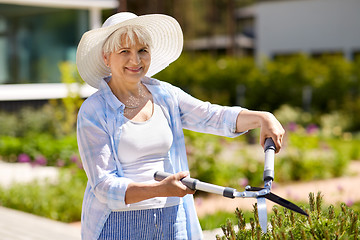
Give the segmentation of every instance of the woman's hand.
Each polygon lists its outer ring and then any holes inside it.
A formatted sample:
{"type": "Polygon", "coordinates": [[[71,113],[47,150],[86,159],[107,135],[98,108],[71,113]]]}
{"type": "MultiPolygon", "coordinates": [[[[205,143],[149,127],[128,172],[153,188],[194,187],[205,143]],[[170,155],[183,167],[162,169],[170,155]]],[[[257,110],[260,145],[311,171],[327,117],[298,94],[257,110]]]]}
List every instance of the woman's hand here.
{"type": "Polygon", "coordinates": [[[278,153],[282,146],[282,142],[285,131],[279,121],[275,117],[274,115],[268,112],[256,111],[244,110],[238,115],[237,122],[237,132],[241,132],[256,128],[260,128],[260,143],[264,148],[265,138],[272,138],[275,144],[276,148],[276,153],[278,153]]]}
{"type": "Polygon", "coordinates": [[[260,137],[260,144],[261,144],[263,148],[265,143],[266,138],[272,138],[275,144],[276,148],[276,152],[277,154],[280,150],[282,146],[282,142],[285,131],[280,123],[275,117],[274,115],[270,113],[264,112],[263,118],[261,118],[260,137]]]}
{"type": "Polygon", "coordinates": [[[133,182],[128,185],[125,196],[125,203],[130,204],[142,201],[148,199],[156,197],[183,197],[188,194],[193,194],[196,192],[190,189],[181,183],[181,179],[188,176],[189,172],[180,172],[167,177],[159,182],[148,184],[150,183],[143,183],[133,182]]]}
{"type": "Polygon", "coordinates": [[[162,189],[161,191],[164,195],[166,197],[174,196],[178,197],[182,197],[188,194],[194,194],[196,190],[192,190],[185,186],[180,180],[188,176],[190,174],[187,172],[180,172],[178,173],[177,173],[167,177],[161,181],[159,183],[162,189]]]}

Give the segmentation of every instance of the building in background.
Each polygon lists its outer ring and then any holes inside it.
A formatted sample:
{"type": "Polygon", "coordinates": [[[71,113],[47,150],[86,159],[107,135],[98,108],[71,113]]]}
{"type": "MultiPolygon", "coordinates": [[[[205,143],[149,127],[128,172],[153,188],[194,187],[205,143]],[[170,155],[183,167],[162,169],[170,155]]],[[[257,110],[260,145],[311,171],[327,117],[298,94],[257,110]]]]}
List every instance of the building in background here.
{"type": "MultiPolygon", "coordinates": [[[[59,63],[66,61],[75,62],[76,51],[77,45],[83,33],[92,28],[100,27],[103,21],[103,14],[105,10],[115,11],[118,6],[118,0],[0,0],[0,96],[1,108],[14,101],[41,100],[55,98],[62,98],[66,96],[66,87],[61,82],[61,77],[59,69],[59,63]]],[[[83,89],[83,94],[87,95],[94,90],[88,89],[83,89]]]]}
{"type": "Polygon", "coordinates": [[[290,55],[301,52],[314,57],[321,55],[341,55],[351,60],[360,55],[360,0],[297,0],[295,1],[287,1],[265,2],[256,5],[255,14],[256,50],[255,52],[257,60],[264,58],[273,58],[290,55]]]}
{"type": "Polygon", "coordinates": [[[209,36],[188,41],[185,41],[185,49],[188,50],[202,52],[214,52],[218,55],[225,54],[229,48],[235,48],[234,55],[239,57],[246,56],[254,56],[259,62],[262,58],[273,59],[277,57],[293,55],[299,53],[304,53],[314,57],[322,55],[339,55],[351,60],[360,55],[360,0],[292,0],[270,1],[262,1],[246,7],[236,9],[232,12],[234,25],[236,30],[235,34],[209,36]]]}

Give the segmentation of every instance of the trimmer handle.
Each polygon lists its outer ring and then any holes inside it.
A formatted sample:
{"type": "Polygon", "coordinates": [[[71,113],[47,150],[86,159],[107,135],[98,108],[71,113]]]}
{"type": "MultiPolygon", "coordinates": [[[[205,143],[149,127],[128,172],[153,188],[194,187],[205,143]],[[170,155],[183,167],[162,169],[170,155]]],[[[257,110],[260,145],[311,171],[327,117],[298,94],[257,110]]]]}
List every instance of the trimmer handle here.
{"type": "MultiPolygon", "coordinates": [[[[227,187],[224,187],[199,181],[200,180],[188,177],[184,177],[186,178],[181,179],[181,182],[190,189],[193,190],[198,190],[202,191],[221,195],[225,197],[232,198],[236,197],[233,195],[236,191],[236,189],[227,187]]],[[[156,181],[160,181],[173,174],[165,172],[158,171],[154,173],[154,178],[156,181]]]]}
{"type": "MultiPolygon", "coordinates": [[[[184,177],[186,178],[181,179],[181,182],[190,189],[192,190],[196,190],[196,182],[199,181],[199,180],[188,177],[184,177]]],[[[154,179],[157,181],[161,181],[167,177],[173,175],[170,173],[165,172],[157,171],[154,175],[154,179]]]]}
{"type": "Polygon", "coordinates": [[[273,138],[267,138],[265,141],[264,149],[265,155],[264,171],[263,176],[263,180],[265,181],[270,180],[274,180],[274,163],[275,151],[276,149],[275,144],[272,139],[273,138]]]}

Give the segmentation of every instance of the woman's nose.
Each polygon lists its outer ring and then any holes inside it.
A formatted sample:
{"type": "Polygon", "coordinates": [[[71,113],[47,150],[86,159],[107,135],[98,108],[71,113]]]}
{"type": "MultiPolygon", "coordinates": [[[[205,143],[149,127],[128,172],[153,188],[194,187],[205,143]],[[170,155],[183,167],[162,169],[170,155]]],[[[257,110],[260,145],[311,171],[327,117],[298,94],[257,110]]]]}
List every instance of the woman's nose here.
{"type": "Polygon", "coordinates": [[[140,57],[138,53],[136,52],[134,53],[132,53],[130,57],[130,61],[134,64],[139,64],[140,62],[140,57]]]}

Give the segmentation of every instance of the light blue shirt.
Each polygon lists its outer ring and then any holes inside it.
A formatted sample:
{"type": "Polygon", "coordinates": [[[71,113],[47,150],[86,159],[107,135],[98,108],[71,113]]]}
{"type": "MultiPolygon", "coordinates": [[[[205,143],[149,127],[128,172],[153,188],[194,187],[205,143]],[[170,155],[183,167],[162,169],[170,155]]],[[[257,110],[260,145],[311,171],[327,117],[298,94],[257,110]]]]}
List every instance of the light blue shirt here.
{"type": "MultiPolygon", "coordinates": [[[[122,126],[125,120],[124,115],[124,104],[120,102],[112,92],[106,81],[102,79],[98,91],[88,98],[83,104],[78,114],[77,131],[77,137],[80,155],[88,178],[88,183],[84,196],[82,212],[82,240],[96,240],[102,231],[103,226],[112,210],[125,207],[125,194],[127,187],[131,180],[123,176],[122,167],[117,155],[122,126]]],[[[208,133],[230,137],[235,137],[242,133],[236,133],[236,121],[238,114],[244,109],[239,107],[225,107],[201,101],[191,96],[180,89],[168,83],[146,77],[142,81],[151,93],[154,99],[160,106],[172,131],[174,140],[169,153],[174,173],[182,171],[188,171],[188,165],[183,132],[183,128],[199,132],[208,133]]],[[[192,195],[186,195],[183,199],[183,204],[186,214],[188,238],[194,240],[202,239],[202,231],[198,220],[192,195]]]]}

